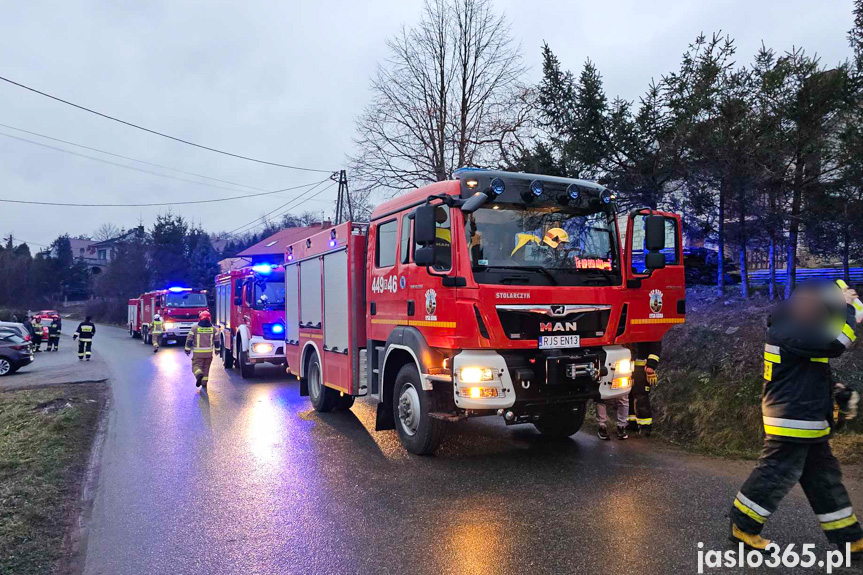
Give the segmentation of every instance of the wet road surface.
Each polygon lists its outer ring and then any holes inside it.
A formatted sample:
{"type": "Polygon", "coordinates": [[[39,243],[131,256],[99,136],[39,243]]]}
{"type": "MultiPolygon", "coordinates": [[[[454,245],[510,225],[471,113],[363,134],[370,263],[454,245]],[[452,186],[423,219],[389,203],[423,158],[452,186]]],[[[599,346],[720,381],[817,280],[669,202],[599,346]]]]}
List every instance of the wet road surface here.
{"type": "MultiPolygon", "coordinates": [[[[274,367],[259,369],[260,378],[246,381],[214,361],[208,394],[197,394],[188,359],[180,348],[164,348],[157,355],[121,329],[101,327],[93,346],[111,366],[112,402],[97,483],[97,493],[88,531],[84,572],[89,575],[361,573],[365,574],[608,573],[613,574],[696,573],[698,541],[708,549],[727,549],[727,507],[753,464],[691,456],[639,439],[603,442],[584,432],[563,443],[546,443],[531,426],[506,427],[500,418],[482,418],[458,424],[435,457],[412,457],[403,451],[394,431],[373,432],[374,408],[359,400],[350,412],[317,414],[298,393],[298,383],[274,367]]],[[[765,534],[786,543],[818,543],[818,554],[829,548],[801,492],[797,487],[768,524],[765,534]]],[[[852,481],[852,498],[860,504],[863,493],[852,481]]]]}

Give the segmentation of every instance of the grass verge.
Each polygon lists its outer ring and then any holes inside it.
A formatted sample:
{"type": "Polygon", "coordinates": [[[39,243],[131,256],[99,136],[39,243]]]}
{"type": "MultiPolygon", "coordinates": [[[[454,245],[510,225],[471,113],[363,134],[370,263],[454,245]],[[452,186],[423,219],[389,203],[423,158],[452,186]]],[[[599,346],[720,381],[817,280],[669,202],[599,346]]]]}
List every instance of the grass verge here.
{"type": "Polygon", "coordinates": [[[57,573],[65,563],[68,547],[66,536],[79,511],[80,489],[98,420],[104,402],[106,387],[103,383],[62,387],[0,392],[0,573],[14,573],[18,575],[57,573]]]}

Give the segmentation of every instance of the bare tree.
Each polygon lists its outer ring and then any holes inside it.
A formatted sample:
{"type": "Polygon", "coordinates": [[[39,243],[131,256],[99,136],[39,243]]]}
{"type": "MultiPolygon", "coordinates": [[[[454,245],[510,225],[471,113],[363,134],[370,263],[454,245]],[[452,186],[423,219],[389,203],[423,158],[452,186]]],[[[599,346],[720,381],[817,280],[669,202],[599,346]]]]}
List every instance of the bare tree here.
{"type": "Polygon", "coordinates": [[[93,239],[97,241],[106,241],[117,237],[121,235],[123,231],[113,223],[107,222],[102,224],[101,224],[93,234],[93,239]]]}
{"type": "Polygon", "coordinates": [[[518,80],[523,71],[519,47],[513,44],[506,18],[494,13],[491,0],[428,0],[420,23],[414,28],[406,28],[388,42],[390,57],[379,68],[372,84],[372,101],[357,121],[356,143],[360,151],[351,161],[352,173],[360,182],[358,189],[368,186],[388,188],[392,190],[410,189],[425,182],[449,179],[456,168],[468,165],[497,164],[503,150],[525,120],[520,104],[526,100],[518,80]]]}

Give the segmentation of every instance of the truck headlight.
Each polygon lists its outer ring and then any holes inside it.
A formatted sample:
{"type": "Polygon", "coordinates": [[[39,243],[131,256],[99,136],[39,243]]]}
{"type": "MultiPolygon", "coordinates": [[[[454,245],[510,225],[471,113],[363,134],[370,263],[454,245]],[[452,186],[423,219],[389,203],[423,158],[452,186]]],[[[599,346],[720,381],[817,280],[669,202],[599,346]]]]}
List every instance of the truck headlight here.
{"type": "Polygon", "coordinates": [[[256,343],[252,345],[252,351],[258,354],[270,354],[273,350],[273,345],[269,343],[256,343]]]}
{"type": "Polygon", "coordinates": [[[618,360],[615,365],[615,376],[627,376],[632,374],[633,370],[633,364],[630,358],[618,360]]]}
{"type": "Polygon", "coordinates": [[[164,329],[168,330],[173,329],[174,329],[175,325],[175,323],[173,322],[166,322],[162,325],[164,325],[164,329]]]}
{"type": "Polygon", "coordinates": [[[468,367],[464,367],[459,370],[459,380],[463,383],[471,384],[472,383],[478,383],[484,381],[490,381],[494,380],[494,369],[485,367],[469,366],[468,367]]]}
{"type": "Polygon", "coordinates": [[[611,384],[612,389],[619,389],[626,388],[631,386],[631,377],[619,377],[612,380],[612,386],[611,384]]]}
{"type": "Polygon", "coordinates": [[[497,388],[487,387],[471,387],[469,388],[460,388],[459,392],[460,395],[468,397],[472,399],[497,398],[499,395],[499,391],[497,388]]]}

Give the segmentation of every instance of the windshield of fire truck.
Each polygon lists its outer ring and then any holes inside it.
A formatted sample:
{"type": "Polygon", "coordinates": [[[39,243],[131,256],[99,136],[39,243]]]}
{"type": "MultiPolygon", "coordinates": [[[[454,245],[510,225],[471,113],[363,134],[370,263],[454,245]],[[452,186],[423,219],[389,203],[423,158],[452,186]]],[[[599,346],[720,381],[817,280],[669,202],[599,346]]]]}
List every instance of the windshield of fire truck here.
{"type": "Polygon", "coordinates": [[[168,293],[165,297],[165,307],[186,308],[198,308],[207,307],[207,301],[206,294],[200,293],[168,293]]]}
{"type": "Polygon", "coordinates": [[[587,283],[611,284],[615,275],[619,274],[617,236],[613,216],[609,212],[592,210],[578,210],[556,205],[491,204],[465,216],[466,233],[471,263],[475,277],[479,283],[508,283],[580,285],[587,283]]]}
{"type": "Polygon", "coordinates": [[[256,278],[254,289],[254,308],[261,310],[284,309],[285,303],[285,288],[284,273],[278,273],[274,272],[266,276],[260,276],[256,278]]]}

